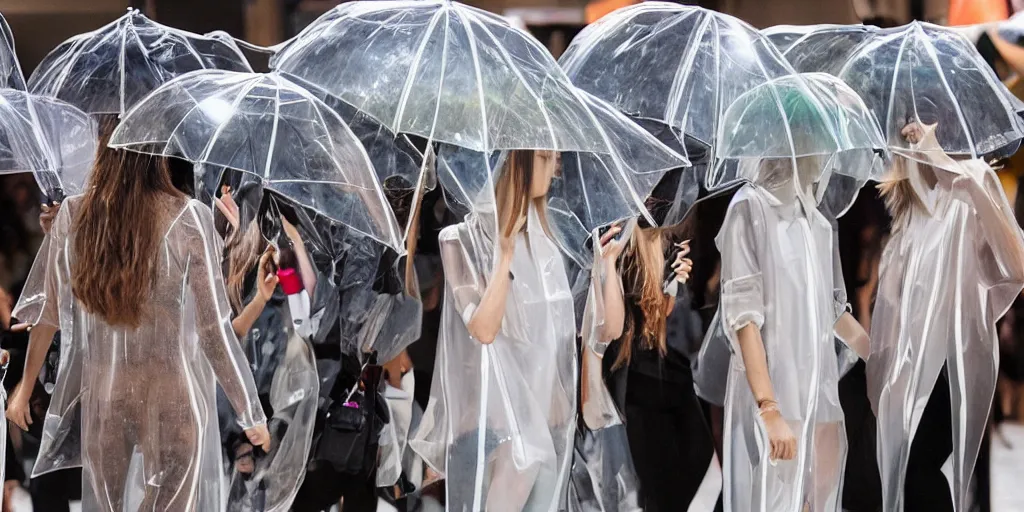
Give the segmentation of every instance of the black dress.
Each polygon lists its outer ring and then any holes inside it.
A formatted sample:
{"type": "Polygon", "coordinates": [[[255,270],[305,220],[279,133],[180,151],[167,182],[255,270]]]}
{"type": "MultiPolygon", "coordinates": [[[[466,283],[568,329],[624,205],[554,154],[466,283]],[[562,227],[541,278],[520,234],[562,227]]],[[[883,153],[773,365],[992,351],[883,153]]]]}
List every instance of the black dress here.
{"type": "MultiPolygon", "coordinates": [[[[694,336],[700,337],[700,320],[690,309],[688,300],[681,296],[673,315],[684,315],[682,329],[672,329],[667,337],[669,352],[662,358],[656,350],[644,350],[636,343],[628,366],[611,371],[623,340],[613,343],[603,358],[605,381],[620,411],[624,412],[628,441],[640,487],[640,505],[646,511],[685,511],[695,496],[706,475],[714,454],[714,439],[700,402],[695,394],[689,356],[694,345],[694,336]]],[[[634,315],[641,314],[636,307],[634,315]]]]}

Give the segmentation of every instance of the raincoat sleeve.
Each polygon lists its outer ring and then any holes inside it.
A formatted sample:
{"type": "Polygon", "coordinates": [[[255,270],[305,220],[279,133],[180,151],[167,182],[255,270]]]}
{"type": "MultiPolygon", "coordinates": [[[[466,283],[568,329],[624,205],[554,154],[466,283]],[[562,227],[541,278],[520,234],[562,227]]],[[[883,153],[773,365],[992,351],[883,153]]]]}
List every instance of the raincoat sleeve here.
{"type": "Polygon", "coordinates": [[[581,364],[581,385],[582,415],[587,427],[592,430],[596,430],[621,424],[621,419],[617,408],[604,380],[602,370],[602,359],[610,343],[601,342],[601,330],[604,324],[604,308],[603,285],[605,279],[618,277],[604,275],[604,265],[600,265],[600,254],[596,254],[590,274],[586,302],[582,318],[581,334],[583,343],[583,350],[581,364]]]}
{"type": "Polygon", "coordinates": [[[459,236],[448,236],[441,241],[441,255],[447,283],[451,290],[454,301],[453,305],[458,314],[467,325],[471,319],[485,291],[483,279],[472,263],[473,259],[459,236]]]}
{"type": "Polygon", "coordinates": [[[739,353],[736,331],[753,322],[760,330],[765,320],[765,307],[763,277],[759,253],[757,234],[765,229],[763,215],[758,204],[742,191],[737,194],[727,213],[716,242],[721,251],[721,282],[720,319],[726,335],[732,344],[735,353],[739,353]]]}
{"type": "Polygon", "coordinates": [[[46,235],[38,251],[20,297],[11,315],[20,322],[26,322],[34,326],[42,324],[59,329],[58,284],[58,270],[60,252],[64,249],[71,221],[70,208],[65,205],[55,219],[50,233],[46,235]]]}
{"type": "Polygon", "coordinates": [[[188,285],[194,297],[198,341],[217,378],[238,418],[238,423],[244,430],[266,422],[266,418],[258,397],[253,376],[249,370],[245,356],[231,326],[231,311],[224,284],[224,278],[219,264],[223,243],[214,228],[212,212],[197,201],[191,201],[188,213],[194,221],[195,229],[190,238],[188,264],[188,285]]]}
{"type": "Polygon", "coordinates": [[[1024,282],[1024,269],[1016,267],[1019,260],[1013,256],[1024,251],[1024,240],[994,171],[981,160],[973,160],[963,163],[981,181],[980,185],[985,193],[982,199],[991,201],[994,208],[980,208],[974,204],[976,231],[982,235],[974,238],[982,283],[988,304],[987,313],[993,322],[1003,315],[1020,293],[1024,282]],[[1013,229],[1013,237],[1005,237],[994,227],[999,223],[1008,223],[1013,229]],[[990,215],[998,215],[1004,218],[986,218],[990,215]]]}

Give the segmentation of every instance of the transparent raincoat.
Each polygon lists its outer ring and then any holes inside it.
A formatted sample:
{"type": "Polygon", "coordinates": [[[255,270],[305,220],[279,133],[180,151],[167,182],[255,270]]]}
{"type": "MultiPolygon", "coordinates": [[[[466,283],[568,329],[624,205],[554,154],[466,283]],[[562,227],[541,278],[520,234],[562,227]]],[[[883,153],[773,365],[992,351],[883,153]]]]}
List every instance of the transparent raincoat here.
{"type": "Polygon", "coordinates": [[[586,91],[612,103],[627,115],[658,121],[709,146],[713,145],[719,129],[719,121],[734,100],[747,91],[769,80],[794,73],[792,69],[769,40],[748,24],[736,18],[706,9],[666,2],[649,1],[622,8],[589,25],[575,37],[559,61],[574,84],[586,91]]]}
{"type": "MultiPolygon", "coordinates": [[[[868,392],[878,420],[877,448],[885,511],[903,510],[904,482],[911,444],[941,369],[947,364],[952,415],[951,491],[955,510],[968,510],[968,489],[995,392],[999,355],[995,322],[1004,314],[1024,286],[1024,242],[994,171],[981,160],[955,160],[943,155],[935,135],[942,129],[932,127],[920,143],[909,145],[914,154],[934,156],[929,162],[898,156],[894,179],[906,180],[906,209],[894,222],[893,233],[882,254],[877,295],[871,323],[872,354],[867,366],[868,392]]],[[[934,489],[938,494],[950,489],[934,489]]]]}
{"type": "Polygon", "coordinates": [[[34,324],[42,323],[59,328],[62,334],[61,362],[51,403],[46,415],[40,450],[33,475],[78,466],[83,468],[83,508],[89,510],[217,510],[221,508],[221,466],[215,392],[218,383],[222,386],[244,429],[266,422],[245,358],[231,328],[229,307],[220,266],[221,241],[214,228],[211,210],[197,202],[166,199],[158,224],[167,230],[159,254],[151,296],[139,329],[114,328],[83,309],[73,295],[70,284],[74,237],[70,225],[79,205],[79,195],[65,201],[32,270],[14,314],[34,324]]]}
{"type": "Polygon", "coordinates": [[[41,190],[54,200],[82,192],[92,166],[96,151],[96,124],[88,115],[70,105],[58,100],[13,89],[0,89],[0,174],[26,172],[32,172],[41,190]]]}
{"type": "Polygon", "coordinates": [[[165,82],[188,72],[203,69],[219,69],[244,72],[252,71],[238,47],[220,38],[204,36],[180,30],[151,21],[136,9],[129,9],[128,13],[113,22],[94,31],[78,35],[66,40],[45,57],[30,77],[28,87],[31,92],[60,99],[72,104],[90,114],[124,114],[137,102],[165,82]]]}
{"type": "Polygon", "coordinates": [[[702,346],[696,379],[698,390],[721,389],[721,372],[727,375],[724,392],[724,503],[727,511],[840,511],[846,447],[843,414],[838,398],[840,366],[834,344],[833,325],[846,308],[845,293],[832,226],[818,208],[833,175],[844,173],[861,182],[881,167],[873,164],[884,144],[877,127],[861,102],[847,102],[820,76],[797,75],[771,81],[743,95],[729,108],[722,126],[736,127],[718,141],[716,167],[708,173],[708,187],[713,189],[738,180],[750,181],[735,193],[716,241],[722,254],[720,307],[716,324],[702,346]],[[780,412],[797,438],[796,456],[791,461],[770,461],[767,436],[746,377],[736,331],[751,323],[759,327],[767,356],[768,370],[780,412]],[[727,341],[728,351],[712,346],[727,341]]]}

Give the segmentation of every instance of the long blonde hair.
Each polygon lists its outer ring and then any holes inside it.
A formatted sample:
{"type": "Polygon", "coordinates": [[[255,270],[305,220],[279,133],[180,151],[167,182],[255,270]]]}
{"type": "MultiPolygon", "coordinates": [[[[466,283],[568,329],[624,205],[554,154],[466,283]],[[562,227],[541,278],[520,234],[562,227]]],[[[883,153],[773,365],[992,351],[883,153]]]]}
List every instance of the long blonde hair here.
{"type": "Polygon", "coordinates": [[[892,219],[892,226],[894,230],[905,222],[906,217],[914,207],[923,207],[909,179],[906,157],[895,157],[892,169],[882,179],[876,187],[892,219]]]}
{"type": "Polygon", "coordinates": [[[612,368],[617,369],[630,363],[635,339],[643,350],[656,349],[662,357],[667,353],[666,331],[667,307],[668,300],[662,288],[662,282],[665,260],[661,244],[663,234],[661,228],[636,228],[622,257],[622,276],[624,292],[627,303],[625,310],[625,322],[620,349],[612,368]],[[639,308],[630,307],[634,302],[639,308]],[[641,335],[636,336],[638,329],[641,335]]]}
{"type": "MultiPolygon", "coordinates": [[[[534,173],[535,150],[513,150],[509,154],[502,170],[495,185],[495,194],[498,228],[501,235],[505,237],[510,237],[514,235],[515,223],[522,216],[527,216],[531,199],[530,195],[534,173]]],[[[543,228],[550,236],[546,212],[547,197],[531,198],[543,228]]]]}

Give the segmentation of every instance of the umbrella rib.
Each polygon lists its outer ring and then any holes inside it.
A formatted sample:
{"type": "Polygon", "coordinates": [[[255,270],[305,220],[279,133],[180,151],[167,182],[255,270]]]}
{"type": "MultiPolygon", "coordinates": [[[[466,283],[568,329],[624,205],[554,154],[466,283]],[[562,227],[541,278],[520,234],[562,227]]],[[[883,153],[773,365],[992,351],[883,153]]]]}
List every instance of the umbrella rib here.
{"type": "MultiPolygon", "coordinates": [[[[446,13],[447,9],[442,8],[435,12],[418,46],[416,55],[414,56],[409,74],[406,79],[392,125],[394,132],[401,131],[399,126],[402,120],[404,114],[404,110],[408,102],[411,91],[412,84],[418,72],[423,53],[434,31],[442,13],[446,13]]],[[[440,96],[440,87],[437,94],[440,96]]]]}
{"type": "Polygon", "coordinates": [[[577,99],[577,100],[583,107],[583,111],[587,114],[608,150],[608,154],[612,160],[615,170],[622,178],[629,193],[639,211],[652,226],[657,225],[653,218],[643,205],[643,201],[639,196],[629,180],[625,178],[623,171],[624,165],[615,147],[611,142],[602,124],[598,121],[597,117],[591,109],[590,104],[581,96],[581,92],[574,87],[569,90],[577,99]]]}
{"type": "Polygon", "coordinates": [[[280,92],[280,87],[275,88],[274,117],[271,134],[271,138],[267,150],[266,160],[264,165],[263,180],[269,180],[270,178],[269,174],[271,170],[271,163],[273,159],[280,121],[280,105],[281,101],[280,92]]]}
{"type": "Polygon", "coordinates": [[[490,148],[489,139],[489,129],[486,107],[486,97],[483,90],[483,81],[480,66],[479,56],[474,33],[470,25],[465,16],[458,16],[458,19],[466,31],[472,57],[476,79],[476,87],[480,103],[480,111],[483,139],[482,146],[485,150],[490,148]]]}
{"type": "Polygon", "coordinates": [[[119,86],[119,98],[120,110],[119,114],[122,115],[125,113],[125,85],[126,81],[125,62],[125,58],[127,50],[127,28],[122,32],[121,43],[121,51],[119,57],[119,73],[120,77],[119,86]]]}
{"type": "MultiPolygon", "coordinates": [[[[671,125],[672,121],[678,113],[683,89],[685,85],[685,80],[688,76],[687,70],[692,66],[699,48],[699,39],[696,39],[697,44],[693,44],[693,40],[690,41],[690,47],[687,52],[683,55],[683,59],[680,65],[677,69],[668,96],[669,100],[666,105],[667,110],[665,119],[671,125]]],[[[704,34],[707,27],[711,21],[713,15],[707,15],[702,22],[700,27],[694,31],[692,37],[697,38],[704,34]]]]}
{"type": "MultiPolygon", "coordinates": [[[[555,137],[555,131],[546,108],[540,95],[535,92],[526,81],[505,48],[498,40],[494,34],[486,27],[486,25],[478,20],[474,20],[489,37],[503,56],[509,65],[509,68],[530,95],[534,98],[538,105],[543,116],[551,138],[551,149],[558,149],[557,141],[555,137]]],[[[568,88],[575,88],[570,82],[568,88]]]]}
{"type": "MultiPolygon", "coordinates": [[[[229,124],[230,118],[219,125],[212,136],[210,138],[202,153],[202,156],[196,160],[198,161],[206,162],[217,140],[227,124],[229,124]]],[[[242,89],[232,104],[232,113],[236,112],[238,107],[241,103],[248,95],[251,90],[256,86],[258,82],[257,80],[253,80],[242,89]]]]}
{"type": "MultiPolygon", "coordinates": [[[[976,143],[966,123],[966,119],[959,101],[954,96],[938,59],[930,42],[925,39],[925,49],[926,53],[935,66],[943,86],[952,100],[953,105],[958,117],[959,124],[960,124],[968,141],[972,157],[978,158],[976,143]]],[[[997,95],[1002,100],[1001,95],[997,95]]]]}
{"type": "MultiPolygon", "coordinates": [[[[884,124],[881,129],[888,131],[891,120],[894,103],[895,92],[901,64],[902,64],[904,52],[909,39],[905,37],[901,42],[896,61],[894,64],[894,70],[890,85],[890,91],[884,124]]],[[[888,145],[888,134],[886,141],[888,145]]],[[[846,66],[844,66],[844,71],[846,70],[846,66]]]]}

